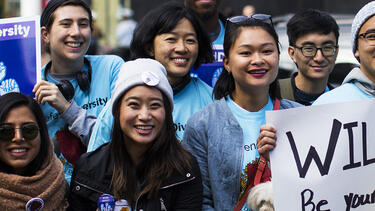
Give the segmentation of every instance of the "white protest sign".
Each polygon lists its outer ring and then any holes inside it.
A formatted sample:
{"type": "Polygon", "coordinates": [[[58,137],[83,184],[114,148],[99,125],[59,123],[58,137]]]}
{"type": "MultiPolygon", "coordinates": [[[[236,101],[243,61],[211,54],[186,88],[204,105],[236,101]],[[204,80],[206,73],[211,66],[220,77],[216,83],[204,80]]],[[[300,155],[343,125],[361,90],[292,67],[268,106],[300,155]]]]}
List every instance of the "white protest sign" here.
{"type": "Polygon", "coordinates": [[[267,124],[274,125],[277,130],[277,145],[270,155],[271,167],[275,201],[275,211],[321,211],[325,210],[336,211],[375,211],[375,99],[362,101],[314,106],[267,112],[266,117],[267,124]]]}

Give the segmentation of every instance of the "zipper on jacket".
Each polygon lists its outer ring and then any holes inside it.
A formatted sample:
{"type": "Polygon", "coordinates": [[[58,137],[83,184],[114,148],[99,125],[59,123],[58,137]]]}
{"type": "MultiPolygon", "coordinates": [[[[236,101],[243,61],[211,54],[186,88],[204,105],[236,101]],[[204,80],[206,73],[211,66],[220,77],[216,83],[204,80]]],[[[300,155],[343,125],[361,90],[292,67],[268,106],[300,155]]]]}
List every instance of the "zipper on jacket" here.
{"type": "Polygon", "coordinates": [[[76,181],[74,182],[77,183],[79,185],[91,190],[101,194],[107,194],[103,192],[102,192],[91,187],[76,181]]]}
{"type": "MultiPolygon", "coordinates": [[[[180,182],[174,183],[170,185],[159,188],[161,189],[165,189],[178,185],[186,183],[191,181],[195,179],[195,177],[193,177],[191,178],[180,182]]],[[[138,196],[138,197],[135,204],[134,211],[137,211],[137,205],[139,200],[142,195],[138,196]]],[[[141,209],[140,211],[142,211],[141,209]]]]}
{"type": "Polygon", "coordinates": [[[192,178],[179,182],[169,185],[159,188],[161,189],[165,189],[178,185],[186,183],[191,181],[195,179],[195,177],[192,177],[192,178]]]}

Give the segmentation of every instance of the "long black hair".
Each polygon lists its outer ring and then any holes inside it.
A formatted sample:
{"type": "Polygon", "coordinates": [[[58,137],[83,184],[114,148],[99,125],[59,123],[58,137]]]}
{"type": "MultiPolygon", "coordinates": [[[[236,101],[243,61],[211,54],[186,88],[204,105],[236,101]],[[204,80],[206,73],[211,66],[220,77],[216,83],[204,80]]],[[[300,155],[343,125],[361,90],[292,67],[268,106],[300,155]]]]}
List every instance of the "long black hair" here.
{"type": "MultiPolygon", "coordinates": [[[[35,172],[39,170],[44,160],[47,156],[48,149],[50,142],[48,131],[45,118],[43,113],[39,105],[35,100],[30,97],[20,93],[14,92],[10,92],[0,97],[0,122],[2,123],[5,119],[10,111],[15,108],[22,106],[27,106],[34,115],[36,119],[39,128],[40,136],[40,149],[38,154],[33,161],[28,164],[27,169],[24,176],[31,176],[35,174],[35,172]]],[[[8,173],[14,173],[11,167],[6,164],[0,160],[0,171],[8,173]]]]}
{"type": "Polygon", "coordinates": [[[149,198],[154,197],[160,189],[162,182],[176,170],[181,173],[186,169],[191,169],[190,159],[192,155],[182,147],[181,143],[177,140],[173,124],[172,109],[170,102],[165,94],[162,92],[165,114],[165,120],[159,135],[158,136],[144,154],[143,159],[138,166],[133,163],[127,150],[125,144],[125,140],[130,138],[122,132],[120,125],[120,108],[123,101],[122,99],[126,92],[125,92],[113,103],[113,110],[114,122],[112,132],[112,140],[110,144],[111,151],[114,159],[114,168],[112,176],[111,185],[113,193],[116,199],[126,198],[132,205],[137,197],[144,194],[149,198]],[[137,190],[137,181],[142,181],[140,191],[137,190]]]}
{"type": "MultiPolygon", "coordinates": [[[[227,20],[224,41],[224,55],[229,59],[229,52],[231,48],[240,34],[243,27],[260,27],[266,31],[272,36],[275,41],[279,55],[280,52],[278,36],[274,28],[271,24],[255,19],[246,19],[248,20],[237,23],[231,23],[227,20]]],[[[231,94],[235,89],[235,84],[234,79],[232,74],[227,71],[228,70],[223,69],[214,87],[213,92],[214,98],[218,100],[231,94]]],[[[281,97],[277,78],[270,84],[269,93],[273,101],[276,98],[281,99],[281,97]]]]}
{"type": "Polygon", "coordinates": [[[181,19],[185,18],[190,21],[196,33],[198,42],[198,55],[193,67],[196,69],[203,63],[209,63],[213,61],[213,54],[210,40],[206,32],[203,28],[199,18],[197,16],[193,11],[187,8],[182,4],[174,2],[167,2],[161,6],[148,12],[139,22],[134,32],[132,41],[130,46],[132,59],[141,58],[153,58],[150,54],[148,50],[153,47],[153,42],[156,36],[162,34],[170,32],[175,28],[181,19]]]}

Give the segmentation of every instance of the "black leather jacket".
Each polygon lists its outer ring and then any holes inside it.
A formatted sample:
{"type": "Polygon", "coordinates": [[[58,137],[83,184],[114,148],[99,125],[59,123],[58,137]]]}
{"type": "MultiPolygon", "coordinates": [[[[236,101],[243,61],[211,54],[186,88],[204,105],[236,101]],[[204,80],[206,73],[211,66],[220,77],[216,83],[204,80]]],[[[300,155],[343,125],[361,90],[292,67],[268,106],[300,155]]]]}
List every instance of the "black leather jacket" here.
{"type": "MultiPolygon", "coordinates": [[[[95,211],[97,208],[97,200],[103,193],[111,194],[110,183],[112,177],[113,165],[113,158],[110,154],[109,142],[93,152],[83,154],[77,162],[73,173],[70,187],[69,202],[70,206],[68,210],[91,210],[95,211]]],[[[163,183],[157,197],[148,200],[145,195],[138,198],[132,210],[136,211],[141,210],[145,211],[178,210],[201,210],[202,204],[202,193],[203,191],[200,170],[196,160],[192,155],[192,170],[181,174],[176,171],[167,179],[163,183]]]]}

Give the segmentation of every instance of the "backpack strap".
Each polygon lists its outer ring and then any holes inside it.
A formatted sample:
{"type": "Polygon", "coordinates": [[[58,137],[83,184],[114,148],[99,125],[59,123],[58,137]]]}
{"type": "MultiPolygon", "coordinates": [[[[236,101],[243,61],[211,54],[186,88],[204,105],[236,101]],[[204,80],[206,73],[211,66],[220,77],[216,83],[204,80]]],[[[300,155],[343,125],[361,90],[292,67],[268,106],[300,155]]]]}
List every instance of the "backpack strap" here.
{"type": "Polygon", "coordinates": [[[291,78],[288,78],[284,79],[279,79],[280,91],[282,99],[287,99],[293,101],[295,101],[294,92],[292,86],[291,78]]]}

